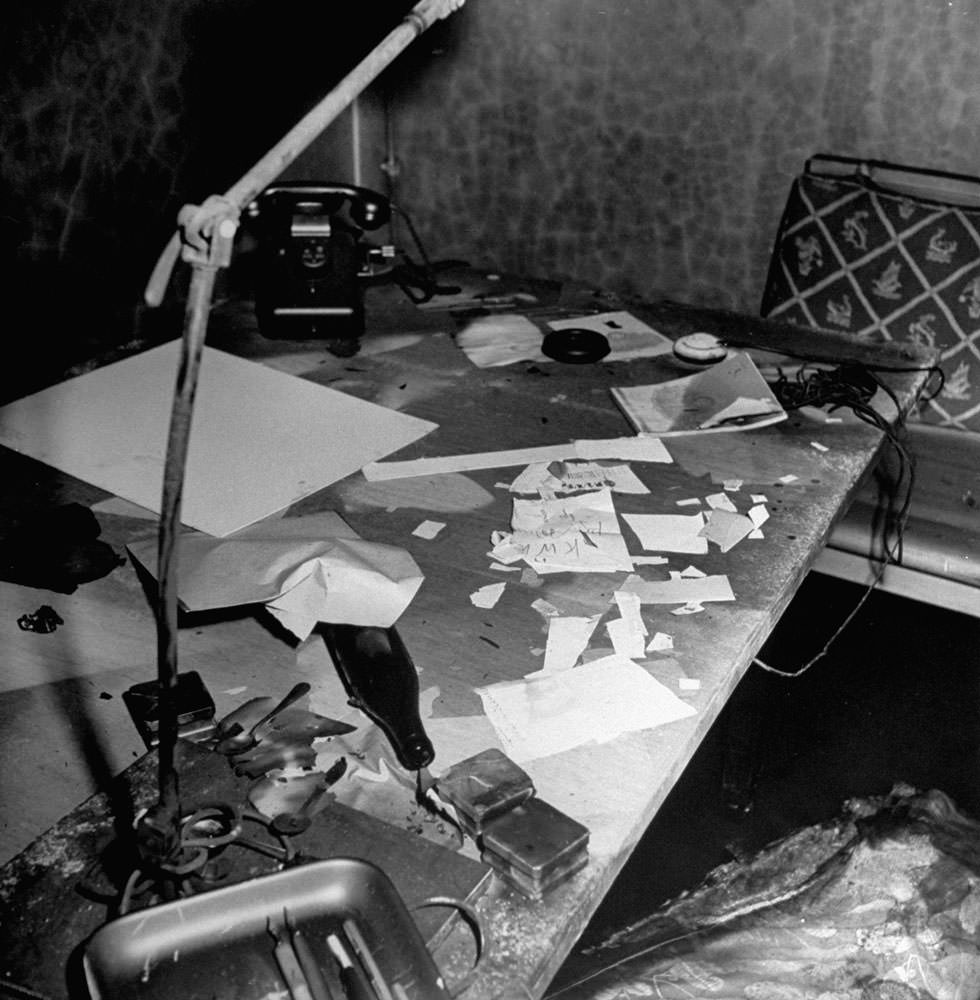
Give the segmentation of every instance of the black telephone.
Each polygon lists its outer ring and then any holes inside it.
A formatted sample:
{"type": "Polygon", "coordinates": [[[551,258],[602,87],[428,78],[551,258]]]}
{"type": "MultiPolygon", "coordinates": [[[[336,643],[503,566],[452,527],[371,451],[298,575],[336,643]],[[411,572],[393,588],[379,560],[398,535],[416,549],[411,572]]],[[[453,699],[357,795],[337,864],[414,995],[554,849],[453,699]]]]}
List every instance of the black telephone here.
{"type": "Polygon", "coordinates": [[[281,339],[324,339],[335,355],[348,356],[356,353],[364,328],[363,280],[371,262],[391,255],[390,249],[361,242],[365,231],[377,230],[388,222],[392,210],[386,197],[370,189],[343,183],[285,182],[268,187],[249,205],[246,214],[257,236],[259,265],[256,282],[256,310],[260,331],[265,337],[281,339]]]}

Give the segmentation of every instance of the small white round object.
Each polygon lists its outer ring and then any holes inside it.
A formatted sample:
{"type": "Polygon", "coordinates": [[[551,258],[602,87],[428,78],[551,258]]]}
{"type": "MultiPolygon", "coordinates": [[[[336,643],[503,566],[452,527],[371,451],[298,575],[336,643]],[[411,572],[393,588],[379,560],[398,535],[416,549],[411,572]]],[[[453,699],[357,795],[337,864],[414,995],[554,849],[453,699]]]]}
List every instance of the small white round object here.
{"type": "Polygon", "coordinates": [[[708,365],[725,359],[728,355],[728,350],[725,344],[715,335],[705,332],[696,332],[679,338],[675,343],[673,349],[676,356],[682,360],[693,363],[708,365]]]}

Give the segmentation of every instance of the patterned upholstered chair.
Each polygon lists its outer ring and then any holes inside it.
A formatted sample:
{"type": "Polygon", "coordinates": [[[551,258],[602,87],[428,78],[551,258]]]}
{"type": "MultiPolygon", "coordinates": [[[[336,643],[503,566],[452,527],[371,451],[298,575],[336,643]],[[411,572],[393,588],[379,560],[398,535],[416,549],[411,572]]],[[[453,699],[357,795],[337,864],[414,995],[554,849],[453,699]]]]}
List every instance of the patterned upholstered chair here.
{"type": "MultiPolygon", "coordinates": [[[[909,420],[907,445],[917,464],[911,510],[904,537],[902,566],[886,566],[880,588],[980,617],[980,179],[819,155],[810,159],[793,184],[776,240],[761,311],[765,315],[812,327],[850,332],[870,340],[909,340],[938,349],[945,380],[944,388],[909,420]]],[[[854,581],[871,580],[880,556],[880,532],[876,532],[887,490],[894,479],[894,457],[887,454],[835,533],[815,569],[854,581]]]]}

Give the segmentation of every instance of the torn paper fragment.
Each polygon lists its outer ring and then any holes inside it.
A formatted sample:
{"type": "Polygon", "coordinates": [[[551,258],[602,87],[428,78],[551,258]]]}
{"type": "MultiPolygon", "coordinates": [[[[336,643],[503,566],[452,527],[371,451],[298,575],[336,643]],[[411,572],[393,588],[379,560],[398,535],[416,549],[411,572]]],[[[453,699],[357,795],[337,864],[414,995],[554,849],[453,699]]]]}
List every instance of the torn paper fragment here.
{"type": "Polygon", "coordinates": [[[501,366],[528,359],[547,360],[539,351],[543,336],[541,330],[525,316],[517,313],[498,313],[493,315],[478,317],[469,322],[456,336],[456,342],[473,364],[480,368],[501,366]]]}
{"type": "Polygon", "coordinates": [[[399,461],[367,463],[361,470],[368,481],[380,481],[400,478],[489,469],[578,459],[589,460],[604,459],[661,463],[672,463],[672,458],[663,443],[656,436],[637,435],[613,439],[581,440],[565,444],[399,461]]]}
{"type": "Polygon", "coordinates": [[[631,557],[634,566],[647,565],[663,565],[669,562],[668,557],[657,555],[634,555],[631,557]]]}
{"type": "Polygon", "coordinates": [[[705,610],[703,606],[697,602],[688,602],[682,606],[671,610],[671,614],[680,616],[685,615],[689,615],[699,613],[705,610]]]}
{"type": "Polygon", "coordinates": [[[489,584],[482,587],[470,594],[470,600],[473,605],[477,607],[487,609],[492,608],[496,605],[503,593],[507,583],[501,582],[502,583],[489,584]]]}
{"type": "Polygon", "coordinates": [[[778,482],[785,484],[788,484],[797,481],[798,477],[794,474],[787,474],[778,478],[778,482]]]}
{"type": "Polygon", "coordinates": [[[689,565],[679,573],[682,578],[702,578],[708,575],[693,565],[689,565]]]}
{"type": "Polygon", "coordinates": [[[505,564],[521,558],[539,574],[567,571],[580,572],[611,572],[632,569],[632,563],[619,528],[610,490],[604,490],[553,500],[513,500],[512,533],[503,537],[490,554],[505,564]]]}
{"type": "Polygon", "coordinates": [[[561,616],[561,611],[554,605],[547,601],[540,598],[531,603],[531,608],[547,619],[561,616]]]}
{"type": "Polygon", "coordinates": [[[643,659],[645,655],[645,635],[636,629],[634,623],[622,618],[607,621],[605,628],[616,654],[632,659],[643,659]]]}
{"type": "Polygon", "coordinates": [[[737,512],[737,508],[730,498],[723,492],[719,492],[705,497],[705,501],[713,510],[724,510],[730,512],[737,512]]]}
{"type": "Polygon", "coordinates": [[[757,504],[748,510],[748,516],[757,529],[770,518],[770,513],[764,504],[757,504]]]}
{"type": "Polygon", "coordinates": [[[491,563],[489,567],[490,570],[502,572],[520,572],[522,568],[515,566],[509,566],[498,563],[491,563]]]}
{"type": "Polygon", "coordinates": [[[570,669],[575,666],[590,640],[600,616],[558,616],[549,617],[548,634],[543,665],[540,670],[526,676],[531,678],[540,674],[570,669]]]}
{"type": "Polygon", "coordinates": [[[751,519],[744,515],[727,511],[723,509],[718,509],[711,512],[701,533],[706,539],[717,544],[722,552],[727,552],[750,533],[756,527],[751,519]]]}
{"type": "Polygon", "coordinates": [[[749,495],[751,500],[755,504],[764,504],[768,502],[767,495],[754,493],[749,495]]]}
{"type": "Polygon", "coordinates": [[[702,578],[681,578],[665,581],[645,581],[639,578],[626,580],[620,585],[619,590],[629,590],[639,595],[642,604],[684,604],[691,602],[731,601],[735,600],[727,575],[710,575],[702,578]]]}
{"type": "Polygon", "coordinates": [[[637,537],[645,550],[679,552],[693,554],[702,554],[708,551],[707,540],[699,536],[705,522],[703,515],[699,512],[692,515],[665,515],[623,514],[624,518],[637,537]]]}
{"type": "Polygon", "coordinates": [[[504,682],[477,689],[487,715],[494,727],[508,756],[518,763],[549,756],[591,743],[604,743],[628,733],[649,729],[691,716],[696,711],[630,659],[613,654],[581,665],[571,670],[563,670],[527,680],[504,682]]]}
{"type": "Polygon", "coordinates": [[[675,502],[677,506],[700,506],[701,502],[700,498],[696,497],[686,498],[675,502]]]}
{"type": "Polygon", "coordinates": [[[756,421],[760,417],[777,412],[774,408],[772,400],[765,397],[756,398],[741,396],[706,419],[699,425],[699,429],[708,429],[728,424],[739,425],[756,421]]]}
{"type": "Polygon", "coordinates": [[[811,447],[820,452],[826,452],[829,450],[828,446],[816,441],[811,441],[810,444],[811,447]]]}
{"type": "Polygon", "coordinates": [[[761,529],[756,528],[752,531],[746,536],[749,539],[762,539],[765,537],[761,529]]]}
{"type": "Polygon", "coordinates": [[[660,652],[673,650],[674,646],[673,638],[671,635],[661,632],[656,632],[649,642],[646,648],[647,652],[660,652]]]}
{"type": "Polygon", "coordinates": [[[425,520],[418,525],[412,532],[413,535],[424,539],[430,540],[436,537],[445,527],[445,523],[429,520],[425,520]]]}
{"type": "Polygon", "coordinates": [[[722,484],[725,491],[738,492],[743,484],[743,480],[735,478],[724,480],[722,484]]]}
{"type": "Polygon", "coordinates": [[[641,614],[641,602],[636,592],[616,590],[613,597],[623,619],[629,622],[636,631],[644,636],[648,633],[641,614]]]}

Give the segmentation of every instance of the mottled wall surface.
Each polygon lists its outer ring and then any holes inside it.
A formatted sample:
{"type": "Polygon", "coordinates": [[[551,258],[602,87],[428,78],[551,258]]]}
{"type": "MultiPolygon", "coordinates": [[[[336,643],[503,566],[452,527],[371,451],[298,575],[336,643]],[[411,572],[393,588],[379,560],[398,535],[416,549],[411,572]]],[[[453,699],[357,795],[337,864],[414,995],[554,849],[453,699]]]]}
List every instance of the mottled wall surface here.
{"type": "Polygon", "coordinates": [[[407,58],[393,75],[400,174],[398,196],[416,219],[434,257],[464,256],[500,267],[584,278],[616,289],[757,310],[772,242],[791,178],[809,155],[822,151],[971,173],[980,173],[980,0],[486,0],[472,0],[418,45],[442,54],[407,58]]]}

